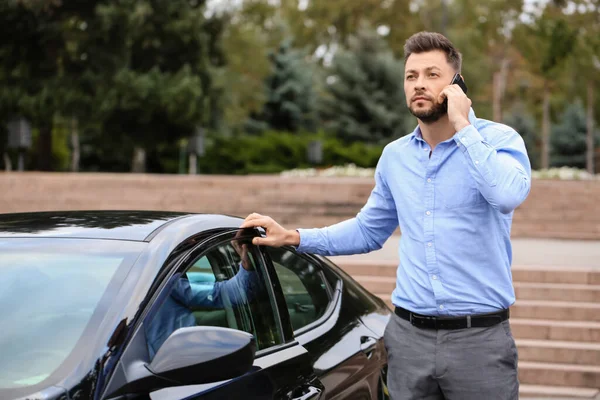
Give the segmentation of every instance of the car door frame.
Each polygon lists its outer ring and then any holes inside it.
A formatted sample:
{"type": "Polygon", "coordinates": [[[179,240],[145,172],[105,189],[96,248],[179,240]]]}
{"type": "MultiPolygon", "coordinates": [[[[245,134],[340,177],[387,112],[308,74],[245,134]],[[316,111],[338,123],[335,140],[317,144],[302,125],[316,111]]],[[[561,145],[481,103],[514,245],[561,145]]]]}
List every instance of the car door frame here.
{"type": "MultiPolygon", "coordinates": [[[[300,253],[294,247],[284,246],[285,249],[310,262],[320,269],[327,282],[333,290],[333,297],[328,308],[322,317],[314,322],[303,327],[294,332],[294,339],[304,346],[314,341],[318,341],[320,337],[327,333],[336,326],[340,316],[345,290],[344,284],[345,280],[338,272],[330,267],[327,259],[323,260],[320,257],[310,253],[300,253]],[[335,285],[331,282],[331,278],[335,279],[335,285]]],[[[383,338],[371,331],[364,323],[358,313],[356,319],[364,331],[365,342],[357,343],[356,350],[353,354],[349,354],[348,360],[355,357],[362,357],[361,353],[367,355],[367,365],[365,365],[368,370],[379,371],[375,366],[379,364],[375,359],[371,360],[371,354],[375,353],[379,355],[383,352],[383,338]]],[[[269,268],[274,275],[272,279],[277,280],[277,276],[273,262],[268,256],[269,268]]],[[[329,371],[320,371],[314,370],[318,377],[322,377],[323,373],[329,373],[329,371]]],[[[279,295],[284,296],[283,291],[281,289],[279,295]]],[[[353,309],[352,305],[344,305],[349,308],[353,309]]],[[[324,390],[329,390],[326,386],[324,390]]],[[[334,394],[336,397],[339,393],[334,394]]]]}

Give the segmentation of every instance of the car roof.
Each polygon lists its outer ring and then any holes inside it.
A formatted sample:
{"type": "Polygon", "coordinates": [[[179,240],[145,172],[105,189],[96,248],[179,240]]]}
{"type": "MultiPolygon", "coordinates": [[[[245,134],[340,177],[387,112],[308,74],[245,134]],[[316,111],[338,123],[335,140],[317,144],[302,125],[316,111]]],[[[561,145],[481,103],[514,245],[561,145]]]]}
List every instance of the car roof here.
{"type": "MultiPolygon", "coordinates": [[[[62,211],[58,212],[43,212],[0,214],[0,238],[15,237],[75,238],[129,240],[134,241],[149,241],[154,233],[173,221],[192,216],[202,219],[202,215],[189,213],[161,211],[62,211]]],[[[230,216],[225,218],[227,220],[231,220],[230,216]]]]}

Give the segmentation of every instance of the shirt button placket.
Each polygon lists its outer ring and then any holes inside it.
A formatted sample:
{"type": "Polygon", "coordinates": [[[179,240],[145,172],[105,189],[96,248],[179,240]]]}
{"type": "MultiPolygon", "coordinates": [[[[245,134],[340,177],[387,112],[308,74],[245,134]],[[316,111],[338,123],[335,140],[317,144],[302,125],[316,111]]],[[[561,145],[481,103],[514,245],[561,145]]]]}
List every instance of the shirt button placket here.
{"type": "Polygon", "coordinates": [[[426,182],[425,186],[423,228],[427,268],[430,277],[434,295],[438,304],[443,300],[440,298],[441,284],[437,267],[435,245],[434,235],[435,209],[435,184],[434,180],[439,162],[440,154],[444,153],[441,148],[433,153],[430,161],[427,166],[426,174],[425,178],[426,182]]]}

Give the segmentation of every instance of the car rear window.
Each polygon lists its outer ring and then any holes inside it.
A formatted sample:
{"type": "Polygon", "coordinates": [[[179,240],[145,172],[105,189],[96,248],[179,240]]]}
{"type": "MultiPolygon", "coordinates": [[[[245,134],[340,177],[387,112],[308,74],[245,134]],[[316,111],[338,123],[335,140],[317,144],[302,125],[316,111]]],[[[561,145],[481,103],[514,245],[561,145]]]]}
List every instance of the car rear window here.
{"type": "Polygon", "coordinates": [[[130,267],[140,252],[140,243],[110,240],[66,239],[0,239],[0,319],[2,326],[0,337],[0,389],[9,389],[35,385],[45,380],[59,367],[72,352],[98,307],[117,271],[121,268],[130,267]]]}

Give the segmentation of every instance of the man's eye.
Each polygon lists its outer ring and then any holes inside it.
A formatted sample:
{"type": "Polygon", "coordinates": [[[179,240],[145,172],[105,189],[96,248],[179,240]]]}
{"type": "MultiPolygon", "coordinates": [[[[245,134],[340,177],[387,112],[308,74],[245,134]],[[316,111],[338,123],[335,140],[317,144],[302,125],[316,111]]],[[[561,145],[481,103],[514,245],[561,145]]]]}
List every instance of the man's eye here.
{"type": "Polygon", "coordinates": [[[415,77],[412,75],[410,75],[406,77],[407,80],[411,80],[415,77]]]}
{"type": "Polygon", "coordinates": [[[430,77],[436,77],[439,75],[435,73],[430,73],[430,77]]]}

